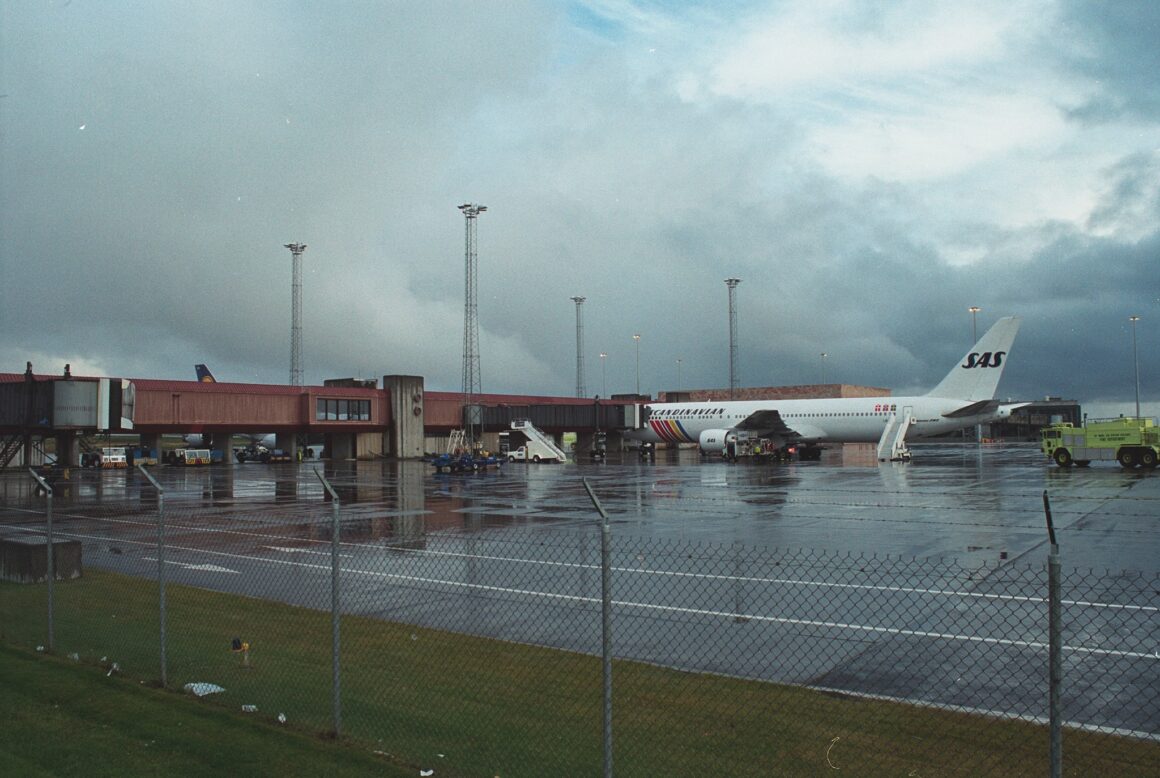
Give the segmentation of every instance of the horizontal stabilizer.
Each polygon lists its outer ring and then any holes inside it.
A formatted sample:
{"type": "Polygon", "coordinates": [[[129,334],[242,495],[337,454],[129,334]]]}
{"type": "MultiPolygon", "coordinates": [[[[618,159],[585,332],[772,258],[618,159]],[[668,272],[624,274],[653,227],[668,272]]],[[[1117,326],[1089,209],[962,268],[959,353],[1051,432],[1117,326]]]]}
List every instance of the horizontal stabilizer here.
{"type": "Polygon", "coordinates": [[[958,409],[941,415],[946,418],[958,418],[969,417],[978,415],[991,414],[998,408],[999,404],[998,400],[982,400],[958,409]]]}

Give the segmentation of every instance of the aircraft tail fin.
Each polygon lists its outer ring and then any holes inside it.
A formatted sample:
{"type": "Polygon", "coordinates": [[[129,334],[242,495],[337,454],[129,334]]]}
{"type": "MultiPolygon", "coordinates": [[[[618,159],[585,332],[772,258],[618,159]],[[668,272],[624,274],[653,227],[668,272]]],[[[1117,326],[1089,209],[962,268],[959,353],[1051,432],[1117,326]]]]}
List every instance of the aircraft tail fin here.
{"type": "Polygon", "coordinates": [[[215,383],[216,379],[205,364],[197,364],[195,367],[197,378],[199,382],[210,383],[215,383]]]}
{"type": "Polygon", "coordinates": [[[961,359],[938,385],[927,394],[933,396],[974,401],[988,400],[994,398],[1011,347],[1021,322],[1018,317],[1005,317],[998,320],[961,359]]]}

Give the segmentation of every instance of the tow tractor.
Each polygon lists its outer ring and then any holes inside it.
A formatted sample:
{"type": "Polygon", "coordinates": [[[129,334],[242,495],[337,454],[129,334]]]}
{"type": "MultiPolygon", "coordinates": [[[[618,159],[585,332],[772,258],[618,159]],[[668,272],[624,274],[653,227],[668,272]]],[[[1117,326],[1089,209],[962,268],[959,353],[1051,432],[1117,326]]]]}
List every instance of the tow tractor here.
{"type": "Polygon", "coordinates": [[[449,440],[448,452],[431,457],[428,461],[433,465],[437,473],[472,472],[486,469],[490,467],[497,468],[502,464],[502,459],[480,449],[473,451],[467,442],[465,432],[461,430],[453,430],[449,440]]]}
{"type": "Polygon", "coordinates": [[[235,460],[239,463],[251,462],[272,463],[288,463],[293,461],[293,457],[290,452],[277,448],[271,449],[261,445],[251,445],[234,451],[235,460]]]}
{"type": "Polygon", "coordinates": [[[1139,468],[1154,469],[1160,459],[1160,431],[1152,418],[1120,417],[1113,419],[1092,420],[1079,427],[1066,423],[1054,424],[1041,429],[1041,451],[1060,467],[1087,466],[1093,461],[1115,460],[1125,469],[1139,468]]]}

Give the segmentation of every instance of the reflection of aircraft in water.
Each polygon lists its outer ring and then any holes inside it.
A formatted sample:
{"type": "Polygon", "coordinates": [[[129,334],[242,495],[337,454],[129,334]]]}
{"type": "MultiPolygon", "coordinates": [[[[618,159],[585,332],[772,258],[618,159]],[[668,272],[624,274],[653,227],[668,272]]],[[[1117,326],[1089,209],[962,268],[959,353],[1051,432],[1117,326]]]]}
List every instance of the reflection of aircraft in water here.
{"type": "Polygon", "coordinates": [[[647,443],[698,443],[704,452],[733,454],[747,439],[760,438],[781,449],[797,448],[801,459],[818,459],[821,443],[879,443],[879,458],[901,459],[910,457],[904,442],[1004,419],[1021,404],[1001,404],[994,396],[1020,322],[1016,316],[999,319],[933,390],[920,396],[819,399],[653,403],[644,406],[643,427],[625,432],[625,437],[647,443]]]}
{"type": "MultiPolygon", "coordinates": [[[[273,433],[265,434],[256,434],[238,433],[237,437],[245,438],[248,442],[247,446],[255,451],[261,448],[269,450],[274,450],[276,437],[273,433]]],[[[217,383],[216,379],[206,364],[195,364],[195,370],[198,381],[204,383],[217,383]]],[[[181,436],[188,446],[202,446],[205,442],[205,436],[198,434],[189,434],[181,436]]]]}

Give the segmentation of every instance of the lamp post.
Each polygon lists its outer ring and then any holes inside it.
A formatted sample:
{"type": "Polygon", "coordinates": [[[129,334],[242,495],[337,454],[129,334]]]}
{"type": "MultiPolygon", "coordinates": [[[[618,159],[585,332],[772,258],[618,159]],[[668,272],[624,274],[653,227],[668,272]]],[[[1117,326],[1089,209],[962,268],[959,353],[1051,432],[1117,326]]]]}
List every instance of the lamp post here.
{"type": "Polygon", "coordinates": [[[606,362],[607,352],[600,352],[599,356],[601,361],[602,377],[602,397],[607,398],[606,377],[606,362]]]}
{"type": "Polygon", "coordinates": [[[1139,382],[1139,375],[1136,334],[1136,323],[1141,317],[1137,315],[1133,315],[1129,317],[1132,327],[1133,358],[1134,360],[1135,384],[1135,415],[1138,420],[1140,417],[1139,382]]]}
{"type": "Polygon", "coordinates": [[[640,349],[639,351],[640,334],[633,334],[633,338],[635,342],[636,370],[636,395],[640,396],[640,349]]]}
{"type": "Polygon", "coordinates": [[[576,397],[585,397],[586,393],[584,377],[583,340],[583,325],[582,306],[586,299],[582,296],[574,296],[570,298],[575,304],[576,308],[576,397]]]}
{"type": "Polygon", "coordinates": [[[729,341],[729,369],[730,373],[729,395],[730,399],[734,399],[738,385],[737,330],[736,290],[742,279],[736,278],[729,278],[725,280],[728,291],[729,341]]]}

